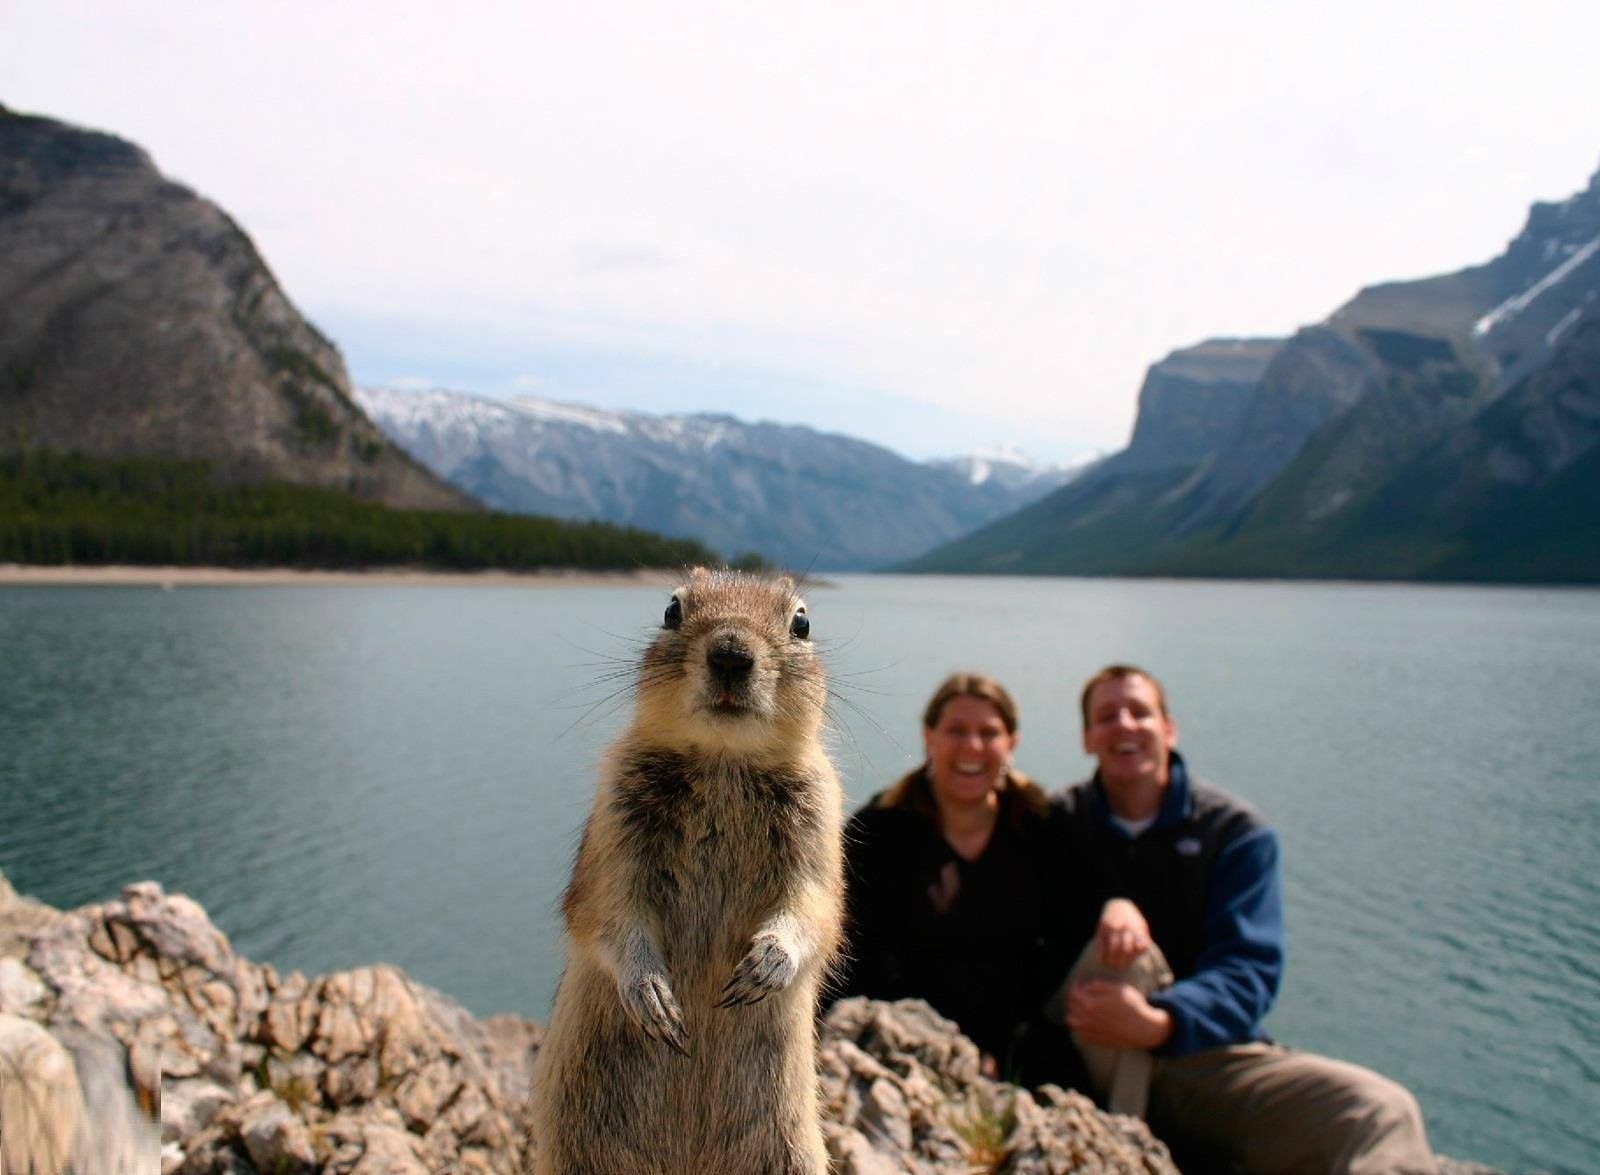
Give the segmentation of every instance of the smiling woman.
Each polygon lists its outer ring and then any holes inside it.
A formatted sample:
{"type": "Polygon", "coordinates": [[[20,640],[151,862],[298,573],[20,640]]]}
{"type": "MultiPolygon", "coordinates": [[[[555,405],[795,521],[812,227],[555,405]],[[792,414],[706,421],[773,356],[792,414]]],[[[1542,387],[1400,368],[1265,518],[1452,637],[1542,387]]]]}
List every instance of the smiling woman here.
{"type": "Polygon", "coordinates": [[[1064,970],[1065,946],[1049,931],[1066,923],[1053,906],[1069,892],[1053,852],[1055,821],[1044,793],[1010,764],[1018,739],[1017,708],[1001,684],[980,673],[957,673],[940,684],[923,714],[925,762],[858,810],[846,829],[849,963],[837,986],[842,994],[888,999],[920,997],[957,1024],[981,1048],[987,1073],[1027,1082],[1072,1080],[1070,1055],[1035,1013],[1064,970]]]}

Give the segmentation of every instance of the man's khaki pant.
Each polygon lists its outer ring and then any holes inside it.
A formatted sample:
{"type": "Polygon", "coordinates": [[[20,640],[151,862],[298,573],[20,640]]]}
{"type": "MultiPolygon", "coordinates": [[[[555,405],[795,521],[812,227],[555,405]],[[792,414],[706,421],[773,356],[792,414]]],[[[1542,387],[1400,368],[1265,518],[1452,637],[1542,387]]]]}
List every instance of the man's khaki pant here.
{"type": "MultiPolygon", "coordinates": [[[[1147,1117],[1153,1132],[1186,1153],[1196,1152],[1220,1168],[1235,1168],[1254,1173],[1351,1173],[1355,1175],[1434,1175],[1437,1169],[1416,1100],[1404,1087],[1363,1067],[1266,1043],[1252,1043],[1213,1049],[1171,1060],[1137,1050],[1107,1049],[1081,1043],[1074,1038],[1097,1090],[1112,1112],[1147,1117]]],[[[1056,1016],[1064,1009],[1067,990],[1075,983],[1097,978],[1130,983],[1146,995],[1172,983],[1167,961],[1154,946],[1126,969],[1108,969],[1094,960],[1094,942],[1089,943],[1047,1011],[1056,1016]]]]}

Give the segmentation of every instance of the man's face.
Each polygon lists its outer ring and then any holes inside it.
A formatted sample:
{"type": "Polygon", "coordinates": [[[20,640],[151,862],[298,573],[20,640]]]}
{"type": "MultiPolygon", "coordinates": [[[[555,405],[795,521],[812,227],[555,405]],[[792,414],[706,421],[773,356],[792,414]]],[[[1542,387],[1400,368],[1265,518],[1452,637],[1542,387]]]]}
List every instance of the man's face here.
{"type": "Polygon", "coordinates": [[[1153,683],[1140,675],[1111,678],[1097,685],[1090,695],[1083,737],[1084,749],[1097,759],[1102,782],[1110,788],[1149,783],[1163,785],[1167,782],[1169,751],[1177,742],[1177,727],[1162,711],[1160,697],[1153,683]]]}

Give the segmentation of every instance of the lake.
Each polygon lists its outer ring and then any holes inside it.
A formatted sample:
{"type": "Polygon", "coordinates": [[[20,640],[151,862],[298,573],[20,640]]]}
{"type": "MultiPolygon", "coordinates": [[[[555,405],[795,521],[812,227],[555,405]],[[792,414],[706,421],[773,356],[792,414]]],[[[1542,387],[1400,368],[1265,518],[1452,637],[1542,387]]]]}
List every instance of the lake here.
{"type": "MultiPolygon", "coordinates": [[[[1191,768],[1256,803],[1283,840],[1290,943],[1288,979],[1268,1027],[1287,1043],[1371,1065],[1416,1091],[1438,1150],[1516,1170],[1600,1170],[1600,797],[1600,593],[1595,590],[1099,580],[846,577],[808,593],[814,636],[834,678],[834,752],[853,805],[914,764],[920,709],[939,678],[956,667],[982,668],[1004,680],[1022,705],[1018,765],[1050,787],[1083,776],[1075,702],[1081,680],[1107,660],[1141,662],[1165,680],[1191,768]]],[[[558,905],[601,748],[625,720],[629,698],[614,675],[657,626],[668,592],[653,587],[0,587],[0,867],[18,889],[61,907],[108,899],[127,881],[150,878],[197,898],[247,957],[311,974],[387,960],[481,1013],[546,1016],[562,962],[558,905]]]]}

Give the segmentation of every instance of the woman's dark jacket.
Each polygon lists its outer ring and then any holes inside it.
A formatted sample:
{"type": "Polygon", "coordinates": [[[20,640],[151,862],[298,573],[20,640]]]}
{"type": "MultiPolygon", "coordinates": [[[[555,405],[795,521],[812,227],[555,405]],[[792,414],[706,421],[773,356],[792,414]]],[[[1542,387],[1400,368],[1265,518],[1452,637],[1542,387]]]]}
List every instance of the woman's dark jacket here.
{"type": "Polygon", "coordinates": [[[926,776],[918,776],[906,790],[903,802],[886,807],[880,792],[850,819],[845,834],[847,893],[847,959],[835,985],[835,995],[925,999],[1000,1063],[1002,1076],[1016,1075],[1025,1060],[1019,1045],[1045,998],[1062,982],[1068,961],[1063,935],[1069,919],[1062,905],[1068,898],[1060,814],[1014,790],[1003,793],[1001,813],[987,847],[974,862],[962,859],[941,836],[926,776]]]}

